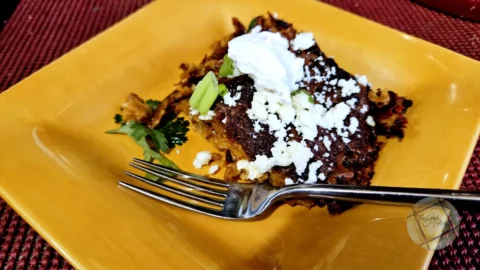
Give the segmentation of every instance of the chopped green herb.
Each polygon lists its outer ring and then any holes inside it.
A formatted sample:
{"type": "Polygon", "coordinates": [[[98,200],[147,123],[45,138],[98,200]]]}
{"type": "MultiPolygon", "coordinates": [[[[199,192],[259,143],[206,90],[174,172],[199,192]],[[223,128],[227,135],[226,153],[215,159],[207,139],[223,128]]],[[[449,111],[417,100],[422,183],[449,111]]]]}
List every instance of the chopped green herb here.
{"type": "Polygon", "coordinates": [[[307,95],[308,97],[308,101],[313,104],[314,104],[314,99],[312,95],[307,92],[308,91],[304,89],[300,89],[298,90],[297,90],[291,93],[291,95],[292,97],[296,95],[301,93],[307,95]]]}
{"type": "Polygon", "coordinates": [[[222,97],[223,96],[228,93],[228,90],[226,86],[224,85],[226,84],[219,84],[219,93],[222,97]]]}
{"type": "Polygon", "coordinates": [[[161,101],[155,100],[150,99],[146,101],[146,104],[153,110],[151,111],[155,111],[157,108],[160,102],[161,101]]]}
{"type": "Polygon", "coordinates": [[[160,136],[154,131],[138,122],[130,121],[123,126],[119,128],[121,129],[107,131],[106,134],[125,134],[129,136],[142,148],[144,152],[144,156],[145,160],[151,160],[152,158],[157,160],[159,164],[165,166],[173,168],[178,168],[173,162],[156,151],[163,149],[161,148],[169,150],[167,145],[166,140],[161,140],[160,136]],[[155,150],[151,148],[147,140],[147,138],[151,140],[155,146],[155,150]]]}
{"type": "Polygon", "coordinates": [[[175,114],[171,113],[164,116],[164,120],[160,124],[157,130],[163,134],[166,139],[166,143],[170,149],[177,145],[181,145],[189,139],[185,136],[188,131],[189,122],[182,118],[176,118],[175,114]]]}
{"type": "Polygon", "coordinates": [[[247,32],[250,32],[257,24],[257,17],[256,17],[252,19],[247,30],[247,32]]]}
{"type": "Polygon", "coordinates": [[[152,129],[152,134],[154,138],[153,142],[157,143],[156,147],[162,152],[167,152],[170,148],[168,144],[167,139],[165,134],[159,131],[154,129],[153,131],[152,129]]]}
{"type": "Polygon", "coordinates": [[[219,70],[219,74],[221,77],[225,77],[234,73],[234,69],[233,60],[230,58],[229,58],[227,54],[226,54],[223,59],[223,62],[219,70]]]}
{"type": "Polygon", "coordinates": [[[115,114],[114,118],[115,122],[115,123],[119,124],[123,122],[123,120],[122,115],[118,114],[115,114]]]}

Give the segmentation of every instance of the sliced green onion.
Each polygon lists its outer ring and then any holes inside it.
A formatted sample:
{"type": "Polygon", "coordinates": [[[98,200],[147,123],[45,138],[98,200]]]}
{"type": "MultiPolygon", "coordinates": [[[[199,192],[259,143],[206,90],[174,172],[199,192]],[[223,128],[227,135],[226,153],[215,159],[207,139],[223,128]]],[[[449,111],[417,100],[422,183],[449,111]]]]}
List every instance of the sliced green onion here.
{"type": "Polygon", "coordinates": [[[219,95],[223,96],[228,93],[228,90],[226,86],[224,85],[226,84],[219,84],[219,95]]]}
{"type": "Polygon", "coordinates": [[[191,106],[196,109],[197,109],[201,100],[206,92],[208,88],[211,88],[213,84],[217,84],[217,80],[213,72],[209,71],[204,77],[197,85],[189,101],[190,106],[191,106]]]}
{"type": "Polygon", "coordinates": [[[257,17],[256,17],[252,19],[247,30],[247,32],[250,32],[252,28],[253,29],[257,24],[257,17]]]}
{"type": "Polygon", "coordinates": [[[200,101],[197,109],[201,115],[205,115],[210,109],[217,98],[219,94],[219,88],[218,83],[215,78],[215,81],[206,91],[204,95],[200,101]]]}
{"type": "Polygon", "coordinates": [[[226,54],[223,59],[223,62],[221,66],[219,71],[219,75],[222,77],[225,77],[233,74],[234,70],[233,60],[230,58],[229,58],[227,54],[226,54]]]}
{"type": "Polygon", "coordinates": [[[301,93],[307,95],[308,97],[308,101],[313,104],[314,104],[314,99],[312,95],[307,92],[308,91],[304,89],[300,89],[298,90],[297,90],[291,93],[291,95],[292,97],[296,95],[301,93]]]}
{"type": "Polygon", "coordinates": [[[198,110],[201,115],[205,115],[209,110],[212,106],[219,94],[219,87],[217,79],[212,71],[209,71],[204,77],[198,84],[189,101],[189,103],[194,109],[198,110]]]}
{"type": "Polygon", "coordinates": [[[309,95],[308,99],[311,104],[314,104],[314,99],[312,95],[309,95]]]}

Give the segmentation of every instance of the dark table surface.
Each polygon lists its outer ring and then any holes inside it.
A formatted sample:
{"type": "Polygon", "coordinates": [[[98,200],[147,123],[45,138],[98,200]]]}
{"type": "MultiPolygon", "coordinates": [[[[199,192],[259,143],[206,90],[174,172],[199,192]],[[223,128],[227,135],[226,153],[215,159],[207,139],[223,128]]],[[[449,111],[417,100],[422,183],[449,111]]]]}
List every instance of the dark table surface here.
{"type": "MultiPolygon", "coordinates": [[[[8,0],[0,5],[0,16],[4,16],[4,22],[0,22],[0,28],[5,25],[0,33],[0,93],[40,68],[56,59],[149,2],[149,0],[73,0],[69,1],[47,0],[8,0]],[[11,2],[19,3],[14,12],[11,2]],[[13,15],[6,19],[13,12],[13,15]]],[[[388,26],[418,37],[480,61],[480,24],[466,21],[439,13],[406,0],[323,0],[325,2],[388,26]]],[[[0,198],[0,269],[71,269],[70,265],[0,198]]],[[[460,234],[453,244],[441,250],[436,251],[430,265],[430,269],[480,269],[480,210],[476,212],[461,212],[461,221],[460,234]]],[[[463,180],[461,189],[480,190],[480,145],[478,143],[463,180]]]]}

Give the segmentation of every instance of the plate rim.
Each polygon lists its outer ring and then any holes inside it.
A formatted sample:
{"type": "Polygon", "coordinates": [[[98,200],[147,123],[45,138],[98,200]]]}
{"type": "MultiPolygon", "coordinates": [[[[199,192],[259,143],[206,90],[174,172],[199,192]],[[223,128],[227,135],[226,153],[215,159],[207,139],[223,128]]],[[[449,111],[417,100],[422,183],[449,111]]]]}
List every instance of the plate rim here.
{"type": "MultiPolygon", "coordinates": [[[[55,64],[60,60],[62,61],[71,54],[75,54],[81,47],[95,43],[97,39],[102,37],[114,29],[121,27],[134,17],[140,16],[143,11],[162,2],[164,0],[159,0],[148,3],[115,23],[81,44],[31,74],[1,93],[0,94],[0,102],[7,100],[13,90],[14,91],[22,85],[30,80],[33,76],[37,76],[50,66],[55,64]]],[[[55,240],[44,227],[38,225],[30,213],[22,208],[20,203],[16,202],[15,198],[5,191],[3,187],[0,187],[0,195],[8,205],[38,233],[44,239],[73,266],[78,269],[83,268],[82,263],[72,259],[58,244],[55,240]]],[[[325,6],[338,12],[346,13],[351,16],[363,21],[374,27],[380,27],[385,28],[393,33],[409,35],[413,39],[421,43],[425,43],[429,46],[433,46],[441,50],[448,55],[455,58],[460,57],[463,61],[467,61],[480,67],[480,61],[471,58],[420,38],[412,36],[394,28],[379,23],[345,10],[336,7],[324,2],[316,1],[317,4],[325,6]]],[[[463,174],[459,175],[455,182],[455,190],[460,187],[474,151],[480,134],[480,123],[477,118],[475,134],[469,143],[469,147],[464,159],[462,166],[463,174]]],[[[434,251],[430,251],[425,258],[424,262],[423,269],[427,269],[429,267],[434,251]]]]}

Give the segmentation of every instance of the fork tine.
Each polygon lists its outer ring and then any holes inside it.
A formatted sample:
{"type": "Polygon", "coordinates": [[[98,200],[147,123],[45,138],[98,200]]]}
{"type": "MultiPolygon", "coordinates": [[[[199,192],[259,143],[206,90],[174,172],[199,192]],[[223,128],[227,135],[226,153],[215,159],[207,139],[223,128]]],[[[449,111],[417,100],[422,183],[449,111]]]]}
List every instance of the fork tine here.
{"type": "Polygon", "coordinates": [[[126,171],[125,174],[131,177],[143,182],[172,193],[205,203],[215,205],[221,207],[223,207],[223,201],[218,199],[208,197],[198,194],[191,193],[184,190],[178,189],[174,187],[166,185],[162,183],[152,181],[141,176],[126,171]]]}
{"type": "Polygon", "coordinates": [[[194,180],[202,183],[223,187],[228,187],[228,184],[222,181],[210,178],[204,177],[187,172],[179,170],[177,170],[166,167],[160,165],[136,158],[134,158],[134,162],[147,166],[152,167],[158,170],[163,171],[180,176],[185,178],[194,180]]]}
{"type": "Polygon", "coordinates": [[[185,209],[193,211],[199,213],[219,218],[228,218],[223,216],[222,216],[220,211],[218,211],[197,205],[182,201],[150,191],[128,183],[120,181],[118,183],[119,185],[128,189],[134,191],[151,198],[157,200],[185,209]]]}
{"type": "Polygon", "coordinates": [[[226,192],[228,191],[226,190],[222,190],[211,188],[210,188],[192,183],[172,177],[168,175],[161,171],[153,170],[149,168],[135,164],[135,163],[130,162],[129,165],[139,170],[152,174],[183,186],[199,190],[209,194],[214,195],[225,197],[227,196],[226,192]]]}

